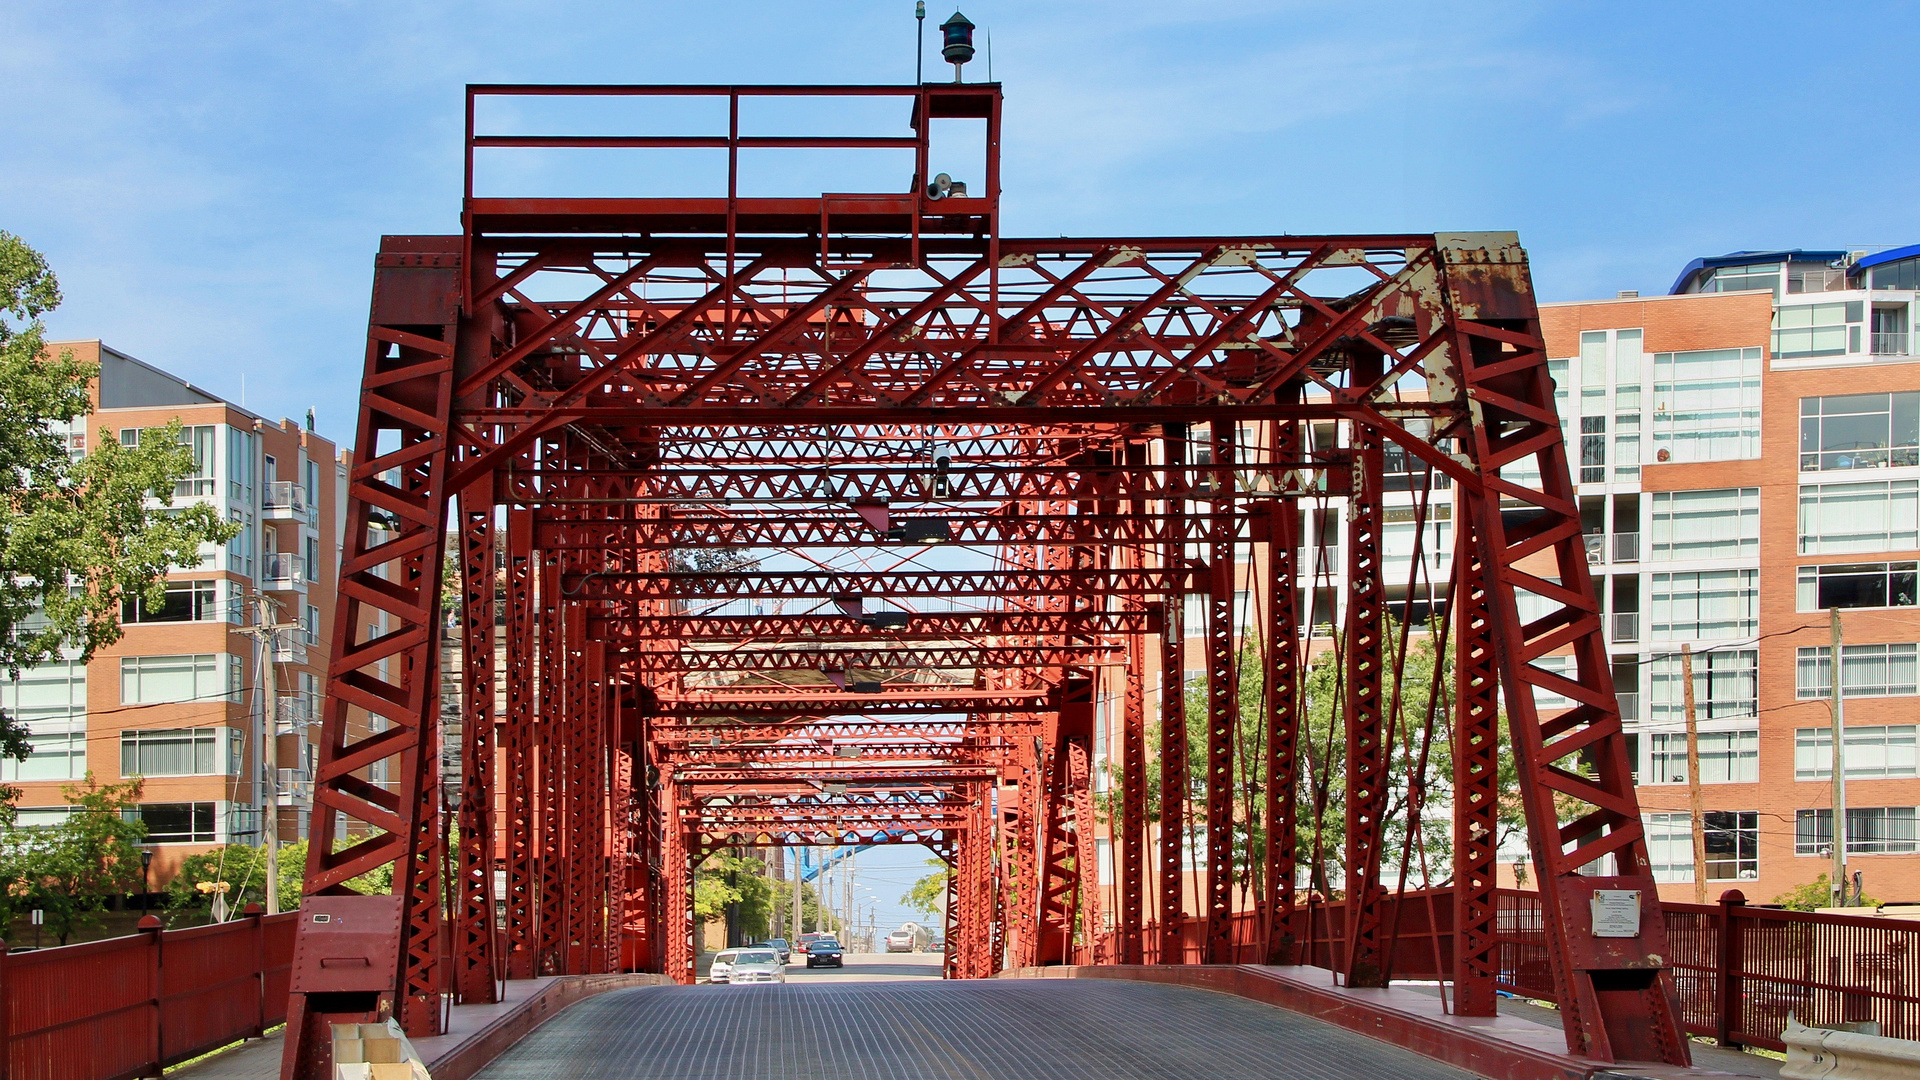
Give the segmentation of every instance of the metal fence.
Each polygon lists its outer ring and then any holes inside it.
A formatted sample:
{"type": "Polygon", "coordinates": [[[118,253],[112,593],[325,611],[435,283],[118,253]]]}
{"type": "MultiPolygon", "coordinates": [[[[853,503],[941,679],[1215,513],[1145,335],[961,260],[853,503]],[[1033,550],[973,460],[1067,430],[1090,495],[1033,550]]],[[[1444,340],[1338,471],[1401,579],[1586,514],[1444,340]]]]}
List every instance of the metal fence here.
{"type": "MultiPolygon", "coordinates": [[[[1811,1026],[1875,1020],[1885,1036],[1920,1040],[1920,921],[1791,911],[1748,906],[1737,890],[1729,890],[1719,904],[1662,903],[1677,1004],[1687,1031],[1732,1045],[1752,1045],[1781,1051],[1788,1014],[1811,1026]]],[[[1386,928],[1392,942],[1389,973],[1395,979],[1451,978],[1453,913],[1451,890],[1444,887],[1387,899],[1386,928]]],[[[1545,1001],[1558,1000],[1549,965],[1543,916],[1538,893],[1505,889],[1497,891],[1498,988],[1517,995],[1545,1001]]],[[[1292,929],[1302,964],[1339,968],[1345,953],[1345,908],[1315,903],[1295,912],[1292,929]]],[[[1266,955],[1265,927],[1255,912],[1240,912],[1232,921],[1232,963],[1263,963],[1266,955]]],[[[1178,956],[1167,962],[1203,963],[1203,920],[1189,920],[1181,926],[1178,956]]],[[[1143,936],[1146,963],[1161,963],[1158,927],[1150,925],[1143,936]]],[[[1099,962],[1112,962],[1112,937],[1102,941],[1099,962]]]]}
{"type": "Polygon", "coordinates": [[[222,924],[170,931],[155,928],[127,937],[10,955],[0,946],[0,1080],[105,1080],[160,1075],[162,1068],[261,1032],[284,1020],[297,912],[267,917],[254,914],[222,924]]]}

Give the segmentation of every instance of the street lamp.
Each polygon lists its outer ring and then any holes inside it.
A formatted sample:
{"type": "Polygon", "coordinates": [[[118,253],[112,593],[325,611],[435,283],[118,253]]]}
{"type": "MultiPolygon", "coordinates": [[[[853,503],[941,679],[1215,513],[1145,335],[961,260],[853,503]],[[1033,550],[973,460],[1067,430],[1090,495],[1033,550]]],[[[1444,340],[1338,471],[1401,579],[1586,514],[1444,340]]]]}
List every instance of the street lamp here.
{"type": "Polygon", "coordinates": [[[148,914],[150,900],[149,877],[149,871],[153,856],[152,848],[146,848],[141,851],[140,858],[142,873],[142,910],[143,918],[148,914]]]}

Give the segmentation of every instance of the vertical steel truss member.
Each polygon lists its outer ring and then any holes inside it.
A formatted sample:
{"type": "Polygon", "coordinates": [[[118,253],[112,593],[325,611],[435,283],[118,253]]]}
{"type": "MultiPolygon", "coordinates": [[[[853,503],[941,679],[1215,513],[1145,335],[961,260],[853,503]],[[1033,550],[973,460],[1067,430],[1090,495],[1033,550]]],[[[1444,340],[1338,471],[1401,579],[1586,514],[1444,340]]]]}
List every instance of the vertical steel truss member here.
{"type": "MultiPolygon", "coordinates": [[[[1266,776],[1262,821],[1267,834],[1263,880],[1267,964],[1296,963],[1293,917],[1296,906],[1296,857],[1300,667],[1297,641],[1299,518],[1298,498],[1282,497],[1269,508],[1268,557],[1265,596],[1267,621],[1264,645],[1266,658],[1264,685],[1266,776]]],[[[1299,451],[1298,425],[1282,420],[1273,424],[1272,454],[1277,461],[1293,460],[1299,451]]]]}
{"type": "MultiPolygon", "coordinates": [[[[1126,641],[1121,742],[1120,817],[1116,846],[1118,859],[1117,962],[1132,964],[1144,962],[1143,925],[1145,909],[1146,840],[1148,815],[1145,680],[1146,641],[1142,635],[1130,635],[1126,641]]],[[[1144,470],[1148,463],[1147,442],[1130,438],[1125,446],[1126,463],[1131,469],[1144,470]]],[[[1144,552],[1137,544],[1125,553],[1134,567],[1145,568],[1144,552]]],[[[1145,517],[1145,501],[1135,499],[1128,504],[1131,515],[1145,517]]],[[[1142,599],[1129,597],[1122,601],[1135,610],[1145,606],[1142,599]]]]}
{"type": "Polygon", "coordinates": [[[1074,849],[1077,895],[1073,909],[1077,914],[1085,945],[1081,962],[1090,963],[1098,961],[1097,942],[1102,926],[1096,832],[1089,754],[1086,744],[1077,740],[1067,745],[1066,761],[1070,801],[1074,820],[1074,849]]]}
{"type": "MultiPolygon", "coordinates": [[[[1173,590],[1165,595],[1160,665],[1161,730],[1160,749],[1161,810],[1159,826],[1159,963],[1184,962],[1181,931],[1184,920],[1186,803],[1188,784],[1184,665],[1185,661],[1184,590],[1173,590]]],[[[1161,444],[1167,492],[1180,496],[1166,501],[1165,512],[1171,523],[1168,540],[1161,549],[1161,567],[1176,571],[1183,569],[1186,530],[1184,487],[1176,470],[1185,463],[1186,427],[1168,424],[1161,444]]]]}
{"type": "Polygon", "coordinates": [[[495,954],[494,829],[495,762],[493,633],[495,600],[493,491],[490,478],[461,492],[459,509],[462,581],[463,708],[462,747],[463,782],[460,802],[455,967],[455,994],[462,1003],[493,1003],[496,999],[498,964],[495,954]]]}
{"type": "Polygon", "coordinates": [[[1495,980],[1499,972],[1496,889],[1498,787],[1498,697],[1495,653],[1480,546],[1469,521],[1456,531],[1457,550],[1453,616],[1456,626],[1453,754],[1454,954],[1455,1014],[1467,1016],[1496,1016],[1495,980]]]}
{"type": "Polygon", "coordinates": [[[1586,562],[1575,494],[1558,422],[1524,254],[1515,242],[1480,246],[1455,240],[1441,244],[1453,342],[1463,389],[1479,410],[1478,422],[1462,426],[1466,447],[1480,474],[1462,485],[1456,519],[1468,518],[1479,539],[1479,558],[1529,831],[1541,896],[1546,939],[1570,1050],[1601,1061],[1650,1060],[1684,1064],[1691,1060],[1673,998],[1665,939],[1595,595],[1586,562]],[[1601,889],[1637,892],[1643,905],[1639,936],[1597,937],[1590,902],[1601,889]],[[1576,701],[1571,711],[1543,720],[1535,707],[1535,687],[1576,701]],[[1532,662],[1566,648],[1575,659],[1572,678],[1545,671],[1532,662]],[[1524,625],[1518,615],[1520,590],[1547,600],[1550,613],[1524,625]],[[1500,475],[1503,468],[1532,462],[1538,471],[1538,489],[1500,475]],[[1563,824],[1556,799],[1584,808],[1563,824]],[[1552,577],[1521,568],[1551,561],[1552,577]]]}
{"type": "MultiPolygon", "coordinates": [[[[1233,810],[1233,741],[1238,720],[1234,618],[1236,529],[1238,521],[1231,493],[1235,481],[1233,471],[1216,472],[1210,485],[1211,511],[1208,539],[1207,670],[1207,760],[1206,793],[1205,963],[1232,962],[1233,810]]],[[[1211,463],[1218,469],[1234,466],[1237,420],[1217,419],[1211,422],[1211,463]]]]}
{"type": "Polygon", "coordinates": [[[349,500],[304,886],[309,914],[299,933],[310,946],[299,953],[292,973],[283,1077],[316,1080],[330,1076],[330,1026],[396,1010],[415,1034],[437,1027],[439,898],[432,878],[440,859],[437,784],[437,608],[449,502],[450,428],[460,267],[459,238],[387,238],[378,257],[349,500]],[[391,945],[355,969],[320,967],[329,930],[391,928],[391,945]],[[346,882],[387,864],[395,867],[393,894],[358,898],[346,882]],[[399,781],[391,791],[367,778],[376,766],[399,781]],[[349,727],[349,708],[372,720],[349,727]]]}
{"type": "Polygon", "coordinates": [[[532,531],[531,512],[513,508],[507,513],[505,721],[503,767],[507,772],[506,837],[507,886],[505,940],[507,978],[522,979],[534,976],[538,940],[536,890],[543,858],[535,817],[539,789],[533,705],[534,633],[532,531]]]}
{"type": "Polygon", "coordinates": [[[1345,973],[1348,986],[1385,986],[1383,907],[1384,892],[1380,871],[1389,778],[1384,750],[1383,664],[1391,651],[1385,636],[1386,598],[1382,567],[1382,444],[1378,433],[1361,424],[1354,429],[1354,490],[1350,498],[1346,548],[1348,577],[1344,683],[1344,715],[1347,795],[1345,873],[1348,936],[1345,973]]]}
{"type": "MultiPolygon", "coordinates": [[[[1264,877],[1268,956],[1284,959],[1302,627],[1295,626],[1294,499],[1347,492],[1347,452],[1304,446],[1287,433],[1341,427],[1360,451],[1345,632],[1353,943],[1341,962],[1355,983],[1377,979],[1393,950],[1379,918],[1386,687],[1397,684],[1380,572],[1380,454],[1387,441],[1454,484],[1461,613],[1455,735],[1464,769],[1496,745],[1494,688],[1502,686],[1547,921],[1546,940],[1571,1048],[1596,1060],[1686,1060],[1663,959],[1667,955],[1523,252],[1509,234],[1079,239],[998,235],[1000,89],[987,85],[802,89],[898,101],[908,135],[848,142],[912,153],[930,174],[928,131],[935,118],[983,119],[987,170],[973,193],[812,199],[547,199],[475,195],[470,186],[459,236],[386,238],[377,266],[295,971],[286,1080],[329,1075],[327,1023],[396,1014],[415,1032],[432,1031],[444,992],[489,969],[474,890],[495,850],[505,853],[507,973],[511,978],[641,964],[690,981],[695,862],[723,846],[925,843],[955,863],[954,973],[1067,957],[1076,921],[1098,960],[1221,958],[1232,892],[1233,547],[1258,507],[1283,517],[1245,534],[1275,550],[1266,582],[1264,877]],[[448,512],[453,494],[488,490],[508,510],[503,790],[499,822],[464,820],[453,935],[442,924],[434,637],[448,512]],[[1080,731],[1047,730],[1069,686],[1093,685],[1120,700],[1115,933],[1103,940],[1080,731]],[[1206,932],[1188,937],[1183,614],[1188,593],[1207,595],[1206,932]],[[992,571],[902,572],[898,545],[953,541],[997,549],[992,571]],[[1148,854],[1148,638],[1158,638],[1162,782],[1158,858],[1148,854]],[[1595,937],[1588,904],[1599,890],[1640,891],[1638,937],[1595,937]],[[1235,424],[1274,425],[1275,449],[1232,461],[1235,424]],[[757,560],[784,550],[821,564],[820,573],[765,570],[757,560]],[[390,895],[354,895],[349,881],[390,866],[390,895]],[[1192,426],[1212,433],[1215,456],[1187,461],[1192,426]],[[754,672],[820,671],[827,683],[756,679],[754,672]],[[1535,690],[1575,704],[1543,719],[1535,690]],[[1548,672],[1539,659],[1571,654],[1575,671],[1548,672]]],[[[792,88],[536,88],[543,95],[792,95],[792,88]]],[[[1471,1007],[1484,908],[1463,915],[1461,996],[1471,1007]]],[[[837,146],[730,130],[698,144],[837,146]]],[[[469,153],[543,144],[540,136],[469,134],[469,153]]],[[[480,569],[475,521],[456,519],[467,574],[480,569]]]]}

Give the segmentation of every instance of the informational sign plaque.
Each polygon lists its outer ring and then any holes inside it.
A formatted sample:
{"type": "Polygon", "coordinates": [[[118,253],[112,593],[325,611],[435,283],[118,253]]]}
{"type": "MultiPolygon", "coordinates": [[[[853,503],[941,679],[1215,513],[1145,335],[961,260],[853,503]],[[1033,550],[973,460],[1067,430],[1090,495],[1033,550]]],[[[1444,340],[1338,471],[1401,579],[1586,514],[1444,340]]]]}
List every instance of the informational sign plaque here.
{"type": "Polygon", "coordinates": [[[1640,936],[1640,892],[1636,890],[1596,890],[1591,899],[1592,933],[1595,938],[1632,938],[1640,936]]]}

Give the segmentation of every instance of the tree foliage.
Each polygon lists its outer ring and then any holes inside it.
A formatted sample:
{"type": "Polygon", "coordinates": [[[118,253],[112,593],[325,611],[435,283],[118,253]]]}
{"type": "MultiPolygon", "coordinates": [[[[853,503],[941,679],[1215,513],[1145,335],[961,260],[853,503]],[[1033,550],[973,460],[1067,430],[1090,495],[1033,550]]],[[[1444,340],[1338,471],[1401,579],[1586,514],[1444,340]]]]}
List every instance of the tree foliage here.
{"type": "MultiPolygon", "coordinates": [[[[231,843],[217,850],[187,857],[167,889],[167,908],[177,913],[204,916],[212,906],[213,892],[199,888],[203,884],[226,883],[226,905],[230,915],[242,911],[247,904],[265,904],[266,855],[265,848],[231,843]]],[[[278,910],[287,911],[299,908],[309,847],[307,840],[282,845],[278,854],[278,910]]],[[[390,862],[347,882],[348,887],[367,895],[391,892],[393,866],[390,862]]],[[[335,841],[336,852],[360,841],[358,837],[341,837],[335,841]]]]}
{"type": "Polygon", "coordinates": [[[42,909],[46,928],[63,946],[74,931],[93,922],[108,898],[138,892],[143,879],[138,844],[145,835],[145,825],[123,813],[138,805],[143,783],[139,778],[101,786],[89,771],[83,783],[63,785],[62,796],[74,810],[66,820],[55,826],[10,829],[0,834],[0,930],[9,927],[20,912],[42,909]]]}
{"type": "Polygon", "coordinates": [[[952,869],[943,859],[936,857],[927,860],[927,865],[935,868],[935,872],[916,880],[905,895],[901,896],[901,903],[911,909],[935,918],[943,915],[949,890],[949,882],[952,877],[952,869]]]}
{"type": "MultiPolygon", "coordinates": [[[[1832,885],[1827,873],[1822,873],[1814,880],[1795,887],[1775,897],[1772,902],[1790,910],[1809,912],[1833,906],[1832,885]]],[[[1862,907],[1879,907],[1881,902],[1871,897],[1862,896],[1851,900],[1851,906],[1862,907]]]]}
{"type": "MultiPolygon", "coordinates": [[[[1453,659],[1436,655],[1434,634],[1417,631],[1405,638],[1406,659],[1398,678],[1387,664],[1381,698],[1390,713],[1389,783],[1382,867],[1390,884],[1399,882],[1403,850],[1408,887],[1440,884],[1451,874],[1452,723],[1453,659]]],[[[1344,674],[1338,650],[1325,650],[1309,660],[1302,675],[1301,720],[1297,738],[1299,783],[1294,792],[1297,865],[1308,871],[1313,887],[1330,894],[1344,878],[1345,770],[1344,674]]],[[[1263,819],[1266,786],[1263,646],[1251,637],[1241,646],[1234,732],[1234,857],[1239,887],[1250,894],[1260,889],[1269,826],[1263,819]]],[[[1204,850],[1207,742],[1207,689],[1203,680],[1186,686],[1185,703],[1189,787],[1182,794],[1187,842],[1195,851],[1204,850]]],[[[1498,832],[1502,841],[1524,828],[1517,767],[1508,750],[1504,717],[1500,722],[1498,832]]],[[[1161,725],[1148,724],[1147,804],[1150,823],[1162,820],[1159,755],[1161,725]]],[[[1406,628],[1389,620],[1383,650],[1397,655],[1406,628]]],[[[1119,790],[1115,785],[1102,796],[1103,812],[1117,821],[1119,790]]]]}
{"type": "Polygon", "coordinates": [[[724,918],[729,905],[739,904],[739,931],[753,940],[768,937],[775,889],[767,877],[765,862],[724,849],[707,859],[695,874],[694,911],[696,921],[709,921],[724,918]]]}
{"type": "MultiPolygon", "coordinates": [[[[123,599],[138,594],[158,605],[164,598],[163,578],[170,566],[197,564],[201,544],[225,542],[238,530],[211,506],[171,507],[176,481],[196,471],[192,448],[181,443],[180,421],[142,436],[130,447],[103,430],[93,450],[76,461],[69,450],[68,429],[81,430],[94,408],[89,388],[98,368],[75,361],[70,353],[47,357],[42,317],[62,300],[56,278],[41,255],[12,234],[0,230],[0,665],[10,676],[71,649],[82,662],[120,637],[119,616],[123,599]]],[[[23,761],[30,749],[23,726],[0,713],[0,753],[23,761]]],[[[0,801],[10,802],[18,792],[0,790],[0,801]]]]}

